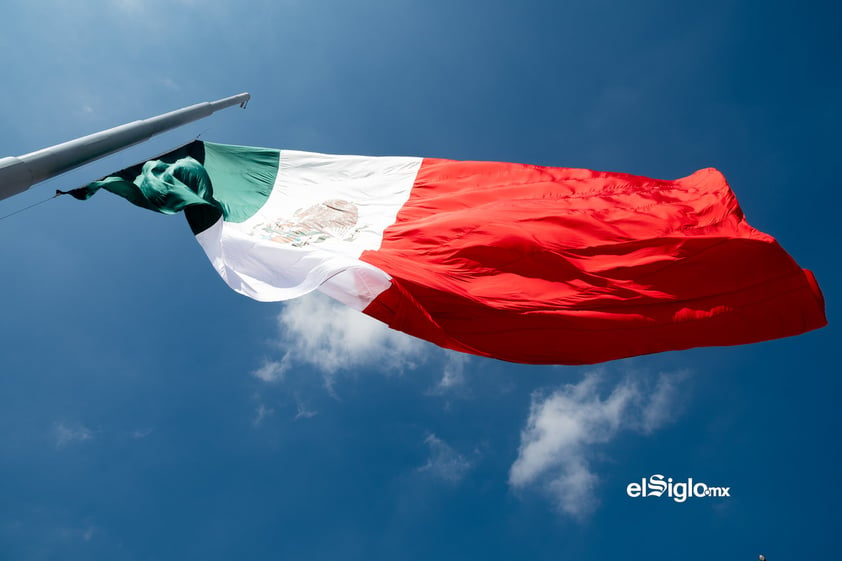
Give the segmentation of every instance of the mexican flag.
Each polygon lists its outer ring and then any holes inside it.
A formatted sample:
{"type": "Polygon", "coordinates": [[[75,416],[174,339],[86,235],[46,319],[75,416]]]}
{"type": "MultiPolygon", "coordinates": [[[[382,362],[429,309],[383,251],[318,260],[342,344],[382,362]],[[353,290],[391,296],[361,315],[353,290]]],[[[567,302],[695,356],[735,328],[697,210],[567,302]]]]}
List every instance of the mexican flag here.
{"type": "Polygon", "coordinates": [[[743,344],[799,334],[826,325],[822,295],[811,272],[801,269],[773,238],[749,226],[725,178],[716,169],[704,169],[678,180],[662,180],[620,173],[494,162],[465,162],[431,158],[345,156],[226,145],[196,141],[166,155],[130,168],[71,193],[84,200],[103,187],[145,208],[165,213],[183,212],[214,269],[233,290],[260,301],[287,300],[317,290],[409,334],[450,349],[515,362],[541,364],[589,364],[638,355],[696,347],[743,344]]]}

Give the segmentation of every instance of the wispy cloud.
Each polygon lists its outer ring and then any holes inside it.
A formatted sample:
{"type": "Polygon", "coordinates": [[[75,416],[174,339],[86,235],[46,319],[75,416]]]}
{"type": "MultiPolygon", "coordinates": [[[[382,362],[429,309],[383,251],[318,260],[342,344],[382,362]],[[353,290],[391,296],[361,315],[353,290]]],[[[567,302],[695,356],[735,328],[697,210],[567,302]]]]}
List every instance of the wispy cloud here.
{"type": "Polygon", "coordinates": [[[444,365],[441,378],[431,393],[441,395],[452,391],[465,385],[465,368],[470,360],[470,356],[466,354],[452,352],[447,354],[444,365]]]}
{"type": "Polygon", "coordinates": [[[441,439],[430,433],[424,440],[429,449],[429,457],[426,464],[419,468],[419,472],[426,473],[436,478],[454,484],[460,482],[472,467],[472,462],[465,456],[457,451],[441,439]]]}
{"type": "Polygon", "coordinates": [[[280,361],[273,361],[265,360],[261,366],[252,372],[254,376],[263,381],[268,383],[275,382],[282,380],[284,372],[288,369],[288,361],[286,357],[280,361]]]}
{"type": "Polygon", "coordinates": [[[146,429],[137,429],[131,432],[131,438],[137,440],[145,439],[151,435],[153,430],[148,428],[146,429]]]}
{"type": "Polygon", "coordinates": [[[279,346],[286,351],[279,360],[267,360],[252,374],[267,383],[281,380],[290,370],[300,365],[315,367],[323,374],[326,385],[331,388],[338,374],[362,368],[392,373],[414,369],[429,358],[432,347],[428,344],[402,333],[390,329],[378,321],[318,293],[314,293],[286,303],[278,316],[279,336],[279,346]]]}
{"type": "Polygon", "coordinates": [[[182,89],[179,83],[175,81],[172,77],[166,76],[162,76],[157,78],[157,82],[163,87],[173,91],[178,91],[182,89]]]}
{"type": "Polygon", "coordinates": [[[261,426],[265,419],[270,416],[274,414],[274,410],[266,406],[262,403],[259,403],[255,411],[255,416],[253,420],[253,426],[257,427],[261,426]]]}
{"type": "Polygon", "coordinates": [[[80,424],[70,425],[63,423],[57,423],[54,427],[53,435],[55,440],[56,447],[60,448],[74,443],[87,441],[94,439],[94,433],[88,428],[80,424]]]}
{"type": "Polygon", "coordinates": [[[648,434],[672,420],[677,412],[678,403],[677,387],[686,377],[685,373],[662,374],[654,380],[641,376],[627,377],[609,391],[605,391],[605,377],[595,373],[587,375],[579,384],[569,384],[547,395],[540,393],[533,394],[529,417],[526,426],[522,431],[518,457],[510,469],[509,483],[515,489],[537,486],[548,494],[562,513],[580,519],[586,518],[599,505],[595,492],[599,479],[592,466],[593,455],[597,445],[609,442],[624,430],[648,434]]]}
{"type": "Polygon", "coordinates": [[[318,411],[310,409],[308,407],[305,403],[298,399],[297,404],[297,411],[294,420],[304,419],[308,419],[313,417],[317,415],[318,411]]]}
{"type": "Polygon", "coordinates": [[[327,373],[377,363],[387,370],[413,369],[422,357],[423,342],[390,329],[383,324],[367,316],[318,293],[314,294],[290,302],[279,316],[278,321],[298,346],[291,352],[297,360],[311,363],[327,373]]]}
{"type": "Polygon", "coordinates": [[[103,533],[102,529],[86,519],[82,524],[74,526],[64,526],[56,529],[56,537],[65,542],[90,542],[103,533]]]}

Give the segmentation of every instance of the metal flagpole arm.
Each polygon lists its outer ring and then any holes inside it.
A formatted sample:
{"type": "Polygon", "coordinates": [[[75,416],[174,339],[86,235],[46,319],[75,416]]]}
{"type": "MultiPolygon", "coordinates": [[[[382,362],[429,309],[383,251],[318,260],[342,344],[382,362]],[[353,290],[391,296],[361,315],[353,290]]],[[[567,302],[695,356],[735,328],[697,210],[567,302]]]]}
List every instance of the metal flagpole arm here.
{"type": "Polygon", "coordinates": [[[250,94],[243,93],[211,102],[204,102],[153,117],[129,123],[16,157],[5,157],[0,160],[0,200],[7,198],[27,190],[30,186],[149,139],[159,134],[208,116],[219,110],[235,105],[245,106],[250,98],[250,94]]]}

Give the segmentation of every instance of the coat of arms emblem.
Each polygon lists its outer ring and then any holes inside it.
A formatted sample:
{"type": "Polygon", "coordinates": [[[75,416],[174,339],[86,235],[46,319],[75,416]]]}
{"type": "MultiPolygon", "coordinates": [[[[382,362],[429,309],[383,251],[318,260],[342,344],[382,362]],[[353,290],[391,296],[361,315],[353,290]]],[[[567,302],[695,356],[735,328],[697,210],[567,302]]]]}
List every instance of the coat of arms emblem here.
{"type": "Polygon", "coordinates": [[[332,199],[295,211],[292,217],[258,224],[252,230],[253,235],[282,244],[288,244],[294,247],[302,247],[332,239],[337,239],[343,241],[353,241],[362,227],[357,225],[359,214],[357,207],[354,203],[339,199],[332,199]]]}

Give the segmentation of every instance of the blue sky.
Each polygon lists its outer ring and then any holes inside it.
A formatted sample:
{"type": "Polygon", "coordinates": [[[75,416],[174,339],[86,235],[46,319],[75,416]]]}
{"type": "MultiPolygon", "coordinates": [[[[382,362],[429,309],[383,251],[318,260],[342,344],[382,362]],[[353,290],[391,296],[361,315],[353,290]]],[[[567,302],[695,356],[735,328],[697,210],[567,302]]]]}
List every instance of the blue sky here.
{"type": "Polygon", "coordinates": [[[0,558],[17,560],[324,559],[734,559],[817,559],[839,551],[842,446],[835,318],[840,280],[838,227],[839,189],[840,10],[834,2],[603,2],[393,0],[388,2],[135,0],[91,2],[8,0],[0,10],[0,50],[5,73],[0,95],[0,155],[16,155],[136,119],[249,90],[254,98],[246,111],[231,109],[0,202],[1,216],[193,139],[334,153],[430,156],[593,168],[675,179],[712,165],[725,173],[753,226],[775,236],[803,267],[814,270],[827,300],[829,327],[799,337],[734,348],[700,349],[617,361],[596,367],[534,367],[461,356],[397,334],[317,296],[282,304],[260,304],[233,293],[218,278],[182,218],[154,215],[104,193],[85,203],[62,197],[0,222],[3,308],[0,336],[0,558]],[[730,487],[730,498],[628,498],[626,485],[654,474],[730,487]]]}

